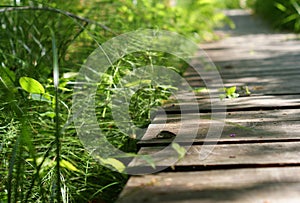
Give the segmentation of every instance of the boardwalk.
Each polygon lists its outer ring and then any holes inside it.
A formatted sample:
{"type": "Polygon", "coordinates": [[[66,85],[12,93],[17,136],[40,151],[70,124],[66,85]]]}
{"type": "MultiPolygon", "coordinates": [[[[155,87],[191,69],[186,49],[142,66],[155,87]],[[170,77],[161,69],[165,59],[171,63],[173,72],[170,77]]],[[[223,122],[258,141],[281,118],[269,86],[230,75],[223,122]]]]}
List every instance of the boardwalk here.
{"type": "MultiPolygon", "coordinates": [[[[159,202],[194,203],[202,202],[209,203],[222,202],[251,203],[300,202],[300,79],[300,40],[293,34],[276,33],[272,31],[262,22],[245,11],[231,11],[227,14],[234,20],[237,26],[235,30],[223,30],[222,34],[231,34],[222,40],[202,46],[218,67],[225,86],[248,87],[252,94],[233,99],[226,99],[222,101],[227,107],[226,118],[223,123],[224,129],[218,143],[208,157],[203,160],[199,159],[199,153],[203,144],[210,125],[221,121],[211,119],[210,102],[206,96],[199,93],[197,103],[187,101],[186,105],[193,106],[198,105],[200,110],[189,122],[201,122],[201,129],[183,129],[183,134],[188,135],[193,132],[197,132],[197,136],[185,157],[174,165],[161,172],[152,175],[132,176],[129,180],[119,199],[118,203],[138,202],[155,203],[159,202]]],[[[168,122],[164,124],[160,123],[164,115],[158,115],[148,129],[142,140],[139,144],[141,148],[139,153],[151,153],[162,150],[172,139],[156,139],[157,129],[163,129],[175,133],[181,121],[177,106],[174,105],[168,109],[168,122]]],[[[192,70],[186,72],[185,77],[196,87],[205,86],[192,70]]],[[[208,79],[214,80],[214,76],[207,74],[208,79]]],[[[211,139],[212,144],[217,140],[211,139]]],[[[133,161],[132,165],[139,164],[133,161]]],[[[196,112],[185,112],[192,114],[196,112]]]]}

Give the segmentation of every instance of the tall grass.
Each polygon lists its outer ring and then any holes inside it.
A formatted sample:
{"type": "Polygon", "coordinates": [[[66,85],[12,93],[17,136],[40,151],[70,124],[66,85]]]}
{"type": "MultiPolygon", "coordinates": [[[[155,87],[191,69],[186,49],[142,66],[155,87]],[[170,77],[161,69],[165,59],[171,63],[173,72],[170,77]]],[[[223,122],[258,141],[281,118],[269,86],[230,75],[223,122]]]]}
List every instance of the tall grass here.
{"type": "MultiPolygon", "coordinates": [[[[136,4],[130,0],[107,1],[103,0],[83,1],[15,1],[4,0],[4,4],[10,7],[0,7],[0,137],[2,141],[0,145],[0,202],[79,202],[100,201],[113,202],[127,180],[127,176],[110,170],[98,164],[83,147],[72,125],[71,114],[72,85],[80,66],[91,52],[100,44],[118,34],[139,28],[168,29],[198,39],[213,39],[212,29],[225,17],[215,12],[215,6],[203,0],[193,3],[175,7],[157,0],[138,0],[136,4]],[[28,84],[37,87],[26,88],[23,84],[28,84]],[[40,89],[39,93],[32,91],[32,89],[40,89]]],[[[145,53],[135,53],[119,60],[108,72],[112,79],[103,81],[97,89],[97,116],[100,126],[112,144],[125,151],[136,152],[135,138],[125,134],[116,128],[111,113],[111,109],[107,102],[113,94],[111,90],[123,76],[140,66],[157,64],[176,68],[178,72],[183,72],[186,65],[175,57],[164,53],[149,52],[145,53]]],[[[167,88],[150,86],[134,94],[130,108],[131,116],[136,125],[144,127],[148,125],[151,119],[151,108],[158,106],[168,97],[170,93],[167,88]]]]}
{"type": "Polygon", "coordinates": [[[271,23],[271,25],[275,28],[279,30],[290,30],[299,33],[300,31],[300,2],[296,0],[268,0],[262,1],[256,0],[253,7],[256,13],[264,18],[271,23]]]}

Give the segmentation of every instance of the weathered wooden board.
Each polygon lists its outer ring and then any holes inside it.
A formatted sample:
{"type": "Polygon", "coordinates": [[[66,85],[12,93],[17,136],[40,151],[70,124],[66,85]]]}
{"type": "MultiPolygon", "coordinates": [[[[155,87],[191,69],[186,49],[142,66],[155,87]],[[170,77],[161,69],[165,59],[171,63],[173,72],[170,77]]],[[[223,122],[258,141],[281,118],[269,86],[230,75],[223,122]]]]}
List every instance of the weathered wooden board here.
{"type": "Polygon", "coordinates": [[[149,175],[138,177],[131,177],[125,188],[121,194],[118,203],[127,203],[131,202],[140,203],[212,203],[281,203],[285,202],[292,203],[298,203],[300,199],[300,167],[284,167],[282,168],[259,168],[247,169],[221,170],[194,172],[161,173],[154,175],[149,175]]]}
{"type": "MultiPolygon", "coordinates": [[[[211,120],[211,114],[185,114],[181,115],[177,114],[165,116],[166,115],[157,115],[156,117],[149,126],[146,132],[142,138],[138,143],[141,146],[165,145],[171,142],[173,138],[166,139],[156,138],[160,131],[169,131],[181,137],[180,142],[182,143],[191,141],[191,135],[197,135],[193,140],[195,144],[200,144],[209,141],[223,143],[263,142],[277,141],[296,140],[300,140],[300,109],[288,109],[286,110],[260,111],[258,112],[251,111],[245,112],[234,112],[223,114],[227,117],[222,120],[211,120]],[[217,128],[221,128],[224,127],[220,135],[214,134],[211,138],[207,131],[217,128]],[[188,122],[188,127],[184,124],[188,122]]],[[[215,116],[220,118],[221,114],[216,114],[215,116]]]]}
{"type": "MultiPolygon", "coordinates": [[[[284,71],[280,72],[274,73],[271,75],[264,75],[265,72],[263,72],[255,74],[241,74],[235,75],[233,72],[231,76],[225,75],[227,76],[221,75],[221,76],[223,80],[224,84],[226,84],[226,81],[235,81],[240,82],[238,81],[248,80],[244,82],[255,83],[267,83],[265,82],[277,84],[281,83],[284,85],[283,83],[289,80],[298,80],[299,82],[300,77],[299,72],[300,74],[300,67],[298,72],[295,71],[288,73],[284,71]]],[[[188,81],[191,82],[201,81],[201,79],[198,74],[195,76],[191,76],[185,79],[188,81]]],[[[214,80],[219,76],[215,74],[210,75],[206,74],[203,78],[209,80],[214,80]]]]}
{"type": "MultiPolygon", "coordinates": [[[[240,75],[236,77],[231,76],[230,78],[226,78],[222,77],[222,81],[224,86],[241,86],[248,85],[253,92],[255,93],[257,89],[253,88],[250,87],[253,86],[261,86],[260,90],[261,88],[265,93],[269,93],[271,91],[280,90],[284,90],[288,92],[290,88],[299,87],[300,75],[300,70],[299,73],[295,73],[295,72],[291,75],[286,75],[283,71],[282,73],[278,73],[278,75],[269,76],[255,75],[247,75],[249,76],[240,75]]],[[[191,77],[187,79],[187,80],[192,87],[204,87],[206,86],[203,80],[202,81],[199,77],[195,76],[196,77],[191,77]]],[[[213,81],[219,76],[206,76],[205,79],[207,81],[213,81]]],[[[220,86],[220,84],[208,84],[213,87],[216,86],[220,86]]]]}
{"type": "MultiPolygon", "coordinates": [[[[299,80],[293,80],[291,77],[291,80],[287,80],[284,82],[271,82],[275,80],[271,78],[269,83],[267,79],[263,79],[259,82],[255,81],[255,78],[250,77],[248,78],[242,78],[235,80],[223,80],[223,85],[227,88],[231,87],[236,86],[238,91],[239,91],[239,89],[244,87],[247,86],[252,96],[256,96],[281,95],[300,95],[300,88],[298,82],[300,79],[299,77],[299,80]]],[[[189,81],[189,85],[193,87],[207,88],[205,84],[206,83],[204,83],[200,81],[189,81]]],[[[219,86],[215,87],[212,84],[210,91],[211,93],[215,94],[216,97],[220,95],[221,93],[219,86]]],[[[207,96],[208,98],[208,93],[207,96]]]]}
{"type": "Polygon", "coordinates": [[[196,73],[190,72],[189,75],[185,76],[185,77],[188,81],[199,80],[200,77],[204,76],[207,78],[212,78],[217,74],[215,73],[220,74],[223,79],[235,79],[247,77],[258,77],[258,79],[262,77],[280,77],[278,78],[285,77],[299,78],[300,68],[300,65],[292,69],[283,68],[279,70],[273,70],[272,72],[272,69],[267,70],[253,71],[243,71],[238,68],[227,69],[223,71],[215,72],[209,72],[205,73],[205,75],[200,72],[201,73],[196,73]]]}
{"type": "MultiPolygon", "coordinates": [[[[300,165],[300,142],[284,142],[280,143],[262,143],[240,144],[230,144],[208,145],[192,145],[188,150],[184,158],[174,164],[175,170],[199,170],[217,168],[229,168],[252,167],[272,166],[295,165],[300,165]]],[[[158,168],[163,167],[171,166],[170,163],[174,163],[174,157],[176,157],[177,153],[172,147],[144,147],[140,149],[139,154],[144,155],[156,155],[152,160],[158,168]]],[[[134,168],[150,166],[146,161],[134,159],[129,166],[134,168]]]]}
{"type": "MultiPolygon", "coordinates": [[[[287,72],[283,70],[280,72],[273,72],[270,74],[265,72],[261,72],[246,74],[236,73],[229,71],[230,75],[222,75],[222,82],[224,87],[228,87],[237,86],[237,87],[248,86],[252,94],[263,94],[267,95],[274,94],[300,94],[299,82],[300,80],[300,64],[298,70],[299,71],[287,72]]],[[[190,76],[186,78],[190,86],[195,87],[205,87],[214,91],[211,91],[217,93],[219,88],[220,88],[220,84],[214,83],[220,76],[214,73],[215,74],[206,74],[201,76],[202,78],[199,77],[199,75],[190,76]]]]}
{"type": "MultiPolygon", "coordinates": [[[[226,121],[231,122],[240,122],[238,123],[247,122],[251,122],[274,121],[274,122],[281,121],[300,121],[300,109],[276,109],[278,110],[260,111],[246,111],[226,112],[225,115],[226,117],[226,121]]],[[[152,124],[173,123],[180,122],[182,118],[181,114],[173,114],[165,115],[160,114],[156,115],[152,122],[152,124]]],[[[208,113],[202,113],[200,114],[192,115],[191,118],[196,118],[198,123],[198,119],[210,119],[212,114],[208,113]]],[[[216,117],[220,117],[224,115],[224,113],[215,113],[216,117]]],[[[195,122],[192,119],[191,122],[195,122]]]]}
{"type": "Polygon", "coordinates": [[[215,111],[223,111],[225,104],[228,111],[246,110],[275,109],[300,108],[300,95],[267,95],[259,96],[241,97],[233,99],[228,99],[220,100],[217,95],[212,95],[211,99],[206,99],[202,96],[198,96],[198,104],[193,101],[189,101],[188,97],[184,100],[180,101],[180,105],[176,103],[169,103],[164,106],[165,111],[168,113],[185,113],[180,111],[180,109],[185,109],[185,112],[189,112],[188,111],[196,113],[198,108],[202,113],[211,111],[211,103],[213,103],[215,111]]]}
{"type": "Polygon", "coordinates": [[[202,46],[209,56],[215,63],[223,80],[225,87],[247,85],[252,93],[252,96],[220,101],[219,94],[218,73],[212,71],[211,64],[203,68],[202,60],[196,60],[204,56],[200,49],[191,63],[201,69],[201,79],[193,69],[189,69],[184,76],[192,87],[208,87],[211,93],[197,93],[195,99],[191,99],[191,93],[181,93],[179,103],[171,99],[157,115],[140,142],[140,155],[149,155],[146,160],[135,158],[129,165],[133,171],[149,168],[155,164],[156,169],[165,169],[173,173],[161,172],[155,175],[146,175],[139,177],[131,177],[118,203],[137,202],[161,202],[194,203],[203,202],[208,203],[223,202],[227,203],[254,202],[266,203],[281,202],[300,202],[300,90],[298,82],[300,78],[300,42],[294,34],[269,33],[269,29],[243,11],[231,12],[227,13],[235,20],[238,29],[230,32],[233,36],[202,46]],[[178,152],[170,144],[173,139],[188,150],[185,156],[178,161],[178,152]],[[176,138],[167,138],[155,137],[162,129],[176,134],[176,138]],[[227,115],[225,119],[212,118],[210,113],[219,114],[227,109],[227,115]],[[225,126],[222,132],[220,130],[223,125],[225,126]],[[212,133],[208,135],[210,128],[212,133]],[[205,85],[206,81],[210,86],[205,85]]]}
{"type": "MultiPolygon", "coordinates": [[[[217,68],[218,72],[222,77],[223,78],[228,78],[241,76],[245,77],[246,76],[278,76],[278,74],[290,75],[295,74],[300,72],[300,64],[299,60],[300,56],[299,54],[297,61],[297,63],[295,62],[291,65],[278,65],[278,63],[275,64],[277,65],[271,64],[267,64],[265,65],[259,64],[255,66],[249,67],[249,65],[244,65],[241,61],[240,64],[219,63],[215,64],[217,68]]],[[[211,76],[215,74],[215,72],[210,70],[211,69],[205,69],[205,67],[201,68],[196,66],[197,67],[191,68],[190,68],[184,73],[184,77],[188,79],[192,77],[199,77],[199,73],[195,71],[195,69],[199,71],[200,71],[200,77],[203,72],[206,76],[211,76]]]]}
{"type": "Polygon", "coordinates": [[[294,54],[298,54],[300,49],[300,44],[299,40],[293,40],[297,37],[294,35],[278,34],[268,35],[260,34],[255,35],[239,36],[234,36],[223,40],[218,43],[208,44],[202,45],[202,49],[207,50],[209,56],[216,62],[220,61],[224,62],[227,61],[229,62],[243,60],[266,60],[270,62],[272,58],[275,60],[281,58],[291,58],[294,54]],[[216,49],[208,50],[211,48],[215,48],[217,47],[223,49],[216,49]]]}
{"type": "MultiPolygon", "coordinates": [[[[279,123],[277,127],[276,124],[273,124],[261,126],[256,125],[256,127],[245,127],[241,124],[235,124],[239,127],[234,126],[230,126],[226,125],[221,133],[217,132],[218,133],[208,134],[208,129],[210,128],[196,130],[197,135],[194,135],[195,132],[190,132],[193,130],[180,129],[180,133],[175,133],[179,131],[177,128],[164,128],[162,129],[176,134],[181,137],[175,141],[183,145],[193,142],[193,144],[214,143],[225,144],[233,143],[237,144],[248,143],[254,143],[258,142],[260,143],[279,142],[296,141],[300,141],[300,131],[299,133],[300,122],[296,123],[292,122],[286,126],[285,127],[284,123],[279,123]]],[[[173,140],[173,138],[169,138],[163,139],[157,137],[160,131],[159,128],[147,131],[143,139],[138,142],[138,147],[155,146],[162,146],[169,145],[173,140]]]]}

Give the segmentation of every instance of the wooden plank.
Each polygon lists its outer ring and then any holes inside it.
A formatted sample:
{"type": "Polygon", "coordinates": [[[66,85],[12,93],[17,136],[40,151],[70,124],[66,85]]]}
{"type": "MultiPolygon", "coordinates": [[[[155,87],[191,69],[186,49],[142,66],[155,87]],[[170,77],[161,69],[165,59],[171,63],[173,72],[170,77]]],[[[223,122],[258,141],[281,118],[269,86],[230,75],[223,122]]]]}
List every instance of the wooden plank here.
{"type": "MultiPolygon", "coordinates": [[[[218,168],[229,168],[252,167],[272,166],[295,165],[300,165],[300,142],[283,142],[281,143],[262,143],[240,144],[222,144],[213,146],[211,145],[194,145],[189,148],[185,157],[172,166],[177,170],[198,170],[218,168]],[[205,153],[207,149],[209,153],[205,153]]],[[[174,157],[176,157],[177,153],[172,147],[144,147],[140,149],[139,154],[144,155],[155,155],[152,160],[158,168],[171,166],[170,163],[174,163],[174,157]]],[[[141,159],[135,159],[128,165],[132,168],[136,168],[150,166],[147,162],[141,159]]]]}
{"type": "MultiPolygon", "coordinates": [[[[300,69],[300,65],[296,68],[290,70],[286,68],[282,68],[282,69],[276,71],[276,70],[269,69],[271,70],[265,70],[260,67],[257,71],[247,71],[239,70],[236,68],[231,69],[220,72],[219,73],[223,79],[237,79],[243,77],[258,77],[258,79],[261,77],[277,77],[281,78],[282,76],[284,77],[288,77],[288,76],[292,77],[299,78],[300,69]]],[[[199,80],[199,74],[195,72],[189,72],[188,75],[184,76],[188,81],[199,80]]],[[[214,72],[209,72],[204,75],[208,78],[212,78],[214,77],[216,73],[214,72]]],[[[202,76],[201,74],[200,72],[200,76],[202,76]]]]}
{"type": "Polygon", "coordinates": [[[223,78],[237,77],[240,76],[244,77],[251,76],[279,76],[280,74],[287,75],[292,75],[299,74],[300,70],[300,64],[291,64],[293,65],[285,66],[280,66],[276,65],[277,69],[274,69],[272,65],[263,67],[263,66],[249,68],[249,70],[246,69],[241,67],[236,67],[228,65],[224,65],[222,69],[219,71],[223,78]]]}
{"type": "MultiPolygon", "coordinates": [[[[253,85],[261,85],[276,84],[284,87],[295,86],[299,85],[298,83],[300,79],[299,70],[299,73],[291,73],[291,75],[287,75],[283,72],[277,74],[279,75],[268,76],[256,75],[252,74],[254,75],[243,76],[245,75],[233,76],[226,78],[222,77],[224,86],[225,86],[229,83],[239,83],[236,85],[246,85],[244,84],[253,85]]],[[[202,86],[204,85],[203,81],[198,76],[194,77],[187,78],[187,81],[194,86],[202,86]],[[199,84],[195,83],[198,82],[199,84]]],[[[212,80],[212,81],[216,79],[216,76],[212,75],[213,76],[206,76],[205,79],[209,81],[212,80]]]]}
{"type": "MultiPolygon", "coordinates": [[[[262,95],[273,94],[300,94],[299,82],[300,80],[300,67],[298,72],[293,71],[288,74],[287,72],[283,71],[275,73],[274,72],[270,75],[264,75],[265,72],[261,71],[254,74],[234,73],[226,76],[222,75],[222,82],[225,87],[230,87],[235,86],[239,87],[248,86],[250,91],[253,95],[258,94],[262,95]]],[[[192,87],[205,87],[209,88],[213,90],[217,93],[219,88],[220,88],[220,84],[212,84],[220,76],[213,74],[207,74],[203,75],[200,79],[199,75],[191,76],[185,78],[192,87]],[[209,87],[205,84],[209,81],[209,87]]]]}
{"type": "Polygon", "coordinates": [[[260,168],[246,169],[224,170],[177,173],[161,173],[153,175],[139,176],[131,177],[121,195],[117,203],[126,203],[130,202],[141,203],[203,203],[214,203],[218,202],[223,203],[280,203],[285,202],[294,203],[298,203],[300,198],[300,167],[285,167],[283,168],[260,168]]]}
{"type": "MultiPolygon", "coordinates": [[[[196,144],[200,144],[209,141],[223,143],[241,143],[258,141],[256,142],[264,142],[290,140],[300,140],[300,109],[290,109],[288,110],[260,111],[261,112],[232,112],[226,114],[226,118],[222,121],[217,121],[211,120],[211,114],[191,114],[177,115],[179,114],[168,115],[167,119],[164,115],[157,115],[156,117],[149,126],[146,132],[138,144],[140,146],[167,145],[172,141],[172,138],[162,139],[156,137],[162,131],[168,131],[181,136],[180,142],[185,143],[185,137],[187,142],[191,142],[191,135],[198,134],[193,141],[196,144]],[[221,126],[225,125],[219,138],[217,134],[213,137],[208,137],[208,132],[210,128],[221,126]],[[187,128],[182,122],[183,118],[185,123],[189,123],[187,128]]],[[[217,114],[216,117],[221,116],[217,114]]]]}
{"type": "Polygon", "coordinates": [[[179,113],[185,113],[180,111],[180,108],[185,110],[185,112],[192,112],[196,113],[198,108],[200,113],[209,112],[211,111],[211,107],[210,103],[214,103],[214,111],[224,111],[224,107],[226,104],[227,111],[247,110],[274,109],[285,109],[296,108],[300,107],[300,95],[267,95],[259,96],[241,97],[233,99],[225,99],[221,101],[218,97],[218,95],[213,95],[212,99],[206,99],[201,96],[197,95],[199,103],[197,103],[188,100],[190,99],[187,96],[186,100],[182,100],[180,104],[170,102],[164,106],[165,111],[170,114],[179,113]]]}
{"type": "MultiPolygon", "coordinates": [[[[245,111],[227,112],[226,115],[226,120],[224,121],[232,122],[236,122],[240,123],[245,122],[251,122],[274,121],[274,122],[281,121],[300,121],[300,109],[283,109],[285,110],[277,109],[279,110],[259,111],[245,111]]],[[[159,114],[153,119],[152,124],[169,123],[176,123],[180,122],[182,118],[181,114],[175,114],[165,115],[159,114]]],[[[196,122],[200,121],[197,119],[211,119],[211,114],[209,113],[200,113],[202,114],[191,115],[192,118],[197,118],[196,122]]],[[[224,114],[222,113],[215,113],[217,117],[219,117],[224,114]]],[[[194,122],[193,120],[190,122],[194,122]]]]}
{"type": "MultiPolygon", "coordinates": [[[[290,93],[299,94],[299,86],[298,82],[300,79],[299,72],[300,74],[300,64],[298,69],[290,72],[283,68],[279,71],[266,71],[262,69],[260,71],[248,73],[244,71],[234,71],[230,70],[226,72],[228,74],[221,74],[222,80],[225,87],[236,86],[243,86],[247,85],[252,93],[253,94],[271,94],[278,93],[276,94],[290,93]]],[[[217,91],[221,84],[212,84],[219,76],[215,73],[209,73],[201,74],[201,79],[198,74],[192,72],[186,79],[192,87],[205,87],[210,88],[215,87],[217,91]],[[208,82],[209,83],[209,87],[205,84],[208,82]]]]}
{"type": "MultiPolygon", "coordinates": [[[[200,144],[204,142],[234,143],[259,142],[283,141],[300,140],[300,121],[291,121],[289,122],[269,122],[247,123],[226,123],[220,136],[216,134],[209,135],[208,133],[210,126],[209,124],[201,124],[199,128],[179,128],[182,126],[175,125],[169,124],[171,125],[162,126],[154,125],[149,127],[143,138],[138,143],[139,146],[145,146],[157,144],[158,145],[164,145],[168,144],[173,140],[172,138],[166,139],[156,138],[160,131],[168,131],[173,133],[181,137],[176,141],[182,144],[186,142],[194,142],[194,144],[200,144]],[[197,134],[194,140],[190,137],[195,134],[195,131],[197,134]]],[[[215,123],[217,124],[211,128],[218,128],[221,124],[215,123]]]]}
{"type": "Polygon", "coordinates": [[[292,56],[299,53],[300,48],[300,44],[299,40],[287,40],[287,37],[292,37],[296,38],[296,35],[278,34],[268,35],[261,34],[257,35],[239,36],[234,36],[212,44],[202,45],[202,49],[207,50],[208,55],[212,58],[213,61],[220,61],[224,62],[226,61],[253,60],[261,60],[265,59],[271,61],[271,57],[275,60],[281,58],[290,58],[289,55],[292,56]],[[212,46],[214,48],[219,47],[223,49],[216,50],[218,49],[209,50],[212,46]],[[255,44],[252,43],[255,42],[255,44]]]}
{"type": "MultiPolygon", "coordinates": [[[[268,82],[268,79],[262,79],[260,82],[254,81],[252,81],[256,79],[251,77],[248,78],[244,78],[227,80],[223,80],[224,87],[228,88],[234,86],[238,87],[237,88],[237,92],[241,88],[247,86],[252,96],[258,96],[279,95],[300,95],[300,90],[298,82],[300,79],[295,81],[292,77],[291,80],[283,80],[279,82],[274,82],[274,79],[270,79],[270,82],[268,82]]],[[[205,87],[206,89],[206,86],[204,82],[197,80],[193,80],[195,81],[189,81],[189,85],[196,88],[201,87],[205,87]]],[[[210,87],[212,88],[210,92],[215,94],[216,97],[220,95],[222,93],[219,89],[219,85],[218,84],[216,88],[214,84],[210,87]]],[[[209,97],[208,93],[205,97],[209,97]]],[[[203,92],[202,95],[204,95],[203,92]]]]}
{"type": "MultiPolygon", "coordinates": [[[[248,66],[250,65],[244,65],[241,61],[241,64],[235,64],[235,65],[227,63],[217,63],[216,66],[218,67],[218,71],[222,78],[228,78],[240,76],[246,77],[244,76],[278,76],[279,73],[286,75],[298,74],[300,71],[300,61],[299,64],[280,65],[279,66],[277,62],[274,69],[274,64],[270,64],[264,65],[260,64],[256,66],[250,67],[248,66]]],[[[192,68],[188,68],[186,72],[184,73],[184,77],[188,79],[192,77],[199,77],[199,74],[192,68]]],[[[202,68],[201,70],[206,73],[206,75],[210,76],[215,74],[215,72],[211,71],[208,69],[202,68]]],[[[300,54],[298,57],[300,58],[300,54]]]]}

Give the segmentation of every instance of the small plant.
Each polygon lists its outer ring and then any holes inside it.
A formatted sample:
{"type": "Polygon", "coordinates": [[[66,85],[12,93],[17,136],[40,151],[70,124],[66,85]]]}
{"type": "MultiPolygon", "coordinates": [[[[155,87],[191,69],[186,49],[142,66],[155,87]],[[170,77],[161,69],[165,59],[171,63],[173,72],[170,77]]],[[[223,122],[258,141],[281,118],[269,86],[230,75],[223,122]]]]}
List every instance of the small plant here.
{"type": "Polygon", "coordinates": [[[250,93],[248,86],[244,85],[246,86],[240,86],[238,90],[236,86],[234,86],[222,89],[221,91],[225,92],[224,94],[220,94],[219,96],[221,100],[226,99],[224,98],[229,98],[229,99],[241,97],[246,97],[251,95],[251,91],[250,93]]]}
{"type": "Polygon", "coordinates": [[[221,100],[225,99],[226,98],[232,99],[233,98],[238,98],[239,96],[238,92],[237,94],[236,91],[236,86],[231,86],[233,87],[224,88],[223,91],[225,91],[225,94],[220,94],[219,96],[221,100]]]}

